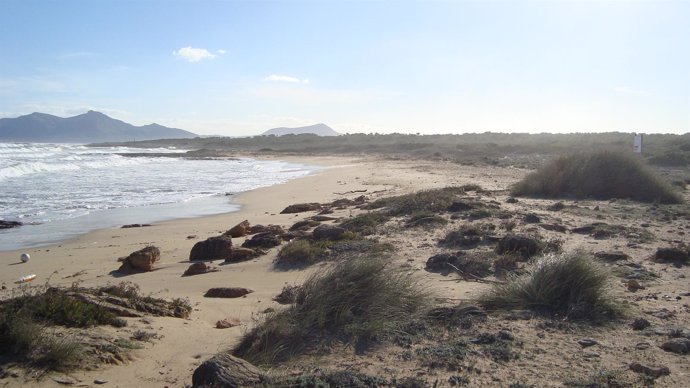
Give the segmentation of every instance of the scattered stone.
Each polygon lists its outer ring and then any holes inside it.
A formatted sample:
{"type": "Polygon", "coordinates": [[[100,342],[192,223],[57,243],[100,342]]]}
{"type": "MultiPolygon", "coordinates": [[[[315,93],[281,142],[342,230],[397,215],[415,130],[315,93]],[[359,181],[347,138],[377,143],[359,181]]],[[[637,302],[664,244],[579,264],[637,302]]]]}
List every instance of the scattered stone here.
{"type": "Polygon", "coordinates": [[[541,221],[541,220],[536,214],[530,213],[529,212],[523,219],[523,221],[526,223],[540,223],[541,221]]]}
{"type": "Polygon", "coordinates": [[[665,342],[661,346],[662,349],[668,352],[679,354],[687,354],[690,350],[690,339],[684,338],[674,338],[670,340],[665,342]]]}
{"type": "Polygon", "coordinates": [[[102,385],[108,383],[108,381],[107,380],[99,379],[95,379],[94,382],[94,384],[98,385],[102,385]]]}
{"type": "Polygon", "coordinates": [[[563,233],[567,232],[567,228],[564,226],[556,224],[539,224],[540,227],[547,230],[556,232],[563,233]]]}
{"type": "Polygon", "coordinates": [[[205,297],[216,298],[237,298],[242,297],[254,291],[246,288],[238,287],[218,287],[209,289],[204,295],[205,297]]]}
{"type": "Polygon", "coordinates": [[[190,239],[195,239],[199,237],[196,235],[189,235],[185,238],[190,239]]]}
{"type": "Polygon", "coordinates": [[[12,221],[0,220],[0,229],[7,229],[19,227],[23,225],[23,223],[18,221],[12,221]]]}
{"type": "Polygon", "coordinates": [[[281,214],[290,214],[310,211],[314,211],[321,210],[321,205],[318,203],[302,203],[298,204],[295,204],[288,206],[283,210],[282,209],[281,214]]]}
{"type": "Polygon", "coordinates": [[[644,374],[651,377],[655,378],[655,379],[666,375],[670,375],[670,369],[665,366],[655,368],[643,365],[639,363],[631,363],[629,367],[632,371],[637,373],[644,374]]]}
{"type": "Polygon", "coordinates": [[[266,226],[258,224],[260,225],[255,225],[251,227],[250,232],[250,234],[255,234],[269,232],[279,236],[281,236],[286,233],[285,232],[281,226],[277,225],[270,224],[266,226]]]}
{"type": "Polygon", "coordinates": [[[506,203],[515,204],[513,203],[518,203],[518,199],[517,199],[513,197],[509,197],[508,199],[507,197],[506,203]]]}
{"type": "Polygon", "coordinates": [[[652,325],[651,324],[647,319],[646,319],[642,317],[638,317],[631,323],[631,327],[635,330],[637,331],[642,330],[652,325]]]}
{"type": "Polygon", "coordinates": [[[118,271],[127,273],[140,272],[147,272],[153,270],[154,263],[160,259],[160,249],[154,246],[149,246],[132,253],[128,256],[120,260],[122,264],[118,271]]]}
{"type": "Polygon", "coordinates": [[[127,224],[122,226],[121,228],[133,228],[146,227],[153,226],[150,224],[140,224],[136,223],[134,224],[127,224]]]}
{"type": "Polygon", "coordinates": [[[474,204],[467,201],[456,201],[451,204],[447,210],[450,212],[459,212],[471,210],[476,208],[477,206],[474,204]]]}
{"type": "Polygon", "coordinates": [[[680,248],[676,247],[672,247],[668,248],[658,248],[654,256],[654,261],[659,262],[669,262],[678,265],[688,264],[690,261],[690,256],[689,252],[685,249],[680,248]]]}
{"type": "Polygon", "coordinates": [[[594,254],[595,257],[604,261],[611,262],[621,261],[630,259],[630,256],[625,253],[621,251],[600,251],[594,254]]]}
{"type": "Polygon", "coordinates": [[[241,247],[233,247],[229,255],[225,258],[224,263],[233,263],[245,261],[250,260],[262,254],[263,253],[254,249],[241,247]]]}
{"type": "Polygon", "coordinates": [[[539,245],[536,239],[530,237],[515,235],[508,235],[499,240],[495,250],[497,254],[514,253],[521,253],[524,258],[529,257],[539,252],[539,245]]]}
{"type": "Polygon", "coordinates": [[[235,318],[226,318],[216,322],[216,328],[221,329],[231,328],[234,327],[239,326],[241,325],[241,321],[239,319],[235,318]]]}
{"type": "Polygon", "coordinates": [[[61,385],[73,385],[77,383],[77,381],[64,377],[60,377],[58,378],[53,378],[53,380],[57,383],[61,385]]]}
{"type": "Polygon", "coordinates": [[[223,234],[225,236],[229,236],[235,238],[242,237],[250,233],[251,226],[248,220],[244,220],[239,223],[223,234]]]}
{"type": "Polygon", "coordinates": [[[600,354],[595,352],[584,352],[583,355],[583,357],[587,359],[598,358],[600,357],[600,354]]]}
{"type": "Polygon", "coordinates": [[[311,220],[320,222],[329,221],[334,221],[338,219],[335,217],[326,216],[322,215],[316,215],[309,218],[311,219],[311,220]]]}
{"type": "Polygon", "coordinates": [[[221,353],[204,362],[193,372],[192,383],[192,387],[242,387],[255,386],[261,383],[265,380],[265,376],[257,367],[242,359],[233,356],[228,353],[221,353]]]}
{"type": "Polygon", "coordinates": [[[232,249],[232,237],[223,235],[221,236],[212,237],[202,241],[198,242],[195,244],[190,252],[189,261],[206,261],[224,259],[231,255],[232,249]]]}
{"type": "Polygon", "coordinates": [[[635,347],[638,350],[644,350],[648,349],[651,345],[647,342],[640,342],[636,344],[635,347]]]}
{"type": "Polygon", "coordinates": [[[654,310],[649,310],[645,311],[645,313],[661,319],[667,319],[671,318],[675,316],[675,312],[669,310],[665,308],[660,308],[662,309],[654,310]]]}
{"type": "Polygon", "coordinates": [[[320,240],[335,240],[339,238],[344,234],[346,230],[341,227],[330,225],[321,225],[314,229],[313,234],[313,238],[320,240]]]}
{"type": "Polygon", "coordinates": [[[255,235],[250,239],[246,240],[242,245],[242,247],[247,248],[271,248],[277,246],[281,244],[281,239],[275,234],[271,232],[263,232],[255,235]]]}
{"type": "Polygon", "coordinates": [[[203,262],[199,262],[195,263],[192,263],[188,269],[184,272],[182,276],[190,276],[208,273],[211,272],[217,272],[218,270],[207,264],[203,262]]]}
{"type": "Polygon", "coordinates": [[[303,220],[297,222],[290,227],[288,231],[305,230],[320,225],[320,222],[312,220],[303,220]]]}
{"type": "Polygon", "coordinates": [[[547,210],[554,211],[559,211],[564,209],[565,208],[565,204],[562,202],[557,202],[547,207],[547,210]]]}
{"type": "Polygon", "coordinates": [[[578,344],[584,348],[593,346],[598,344],[598,342],[596,340],[592,339],[583,339],[578,341],[578,344]]]}

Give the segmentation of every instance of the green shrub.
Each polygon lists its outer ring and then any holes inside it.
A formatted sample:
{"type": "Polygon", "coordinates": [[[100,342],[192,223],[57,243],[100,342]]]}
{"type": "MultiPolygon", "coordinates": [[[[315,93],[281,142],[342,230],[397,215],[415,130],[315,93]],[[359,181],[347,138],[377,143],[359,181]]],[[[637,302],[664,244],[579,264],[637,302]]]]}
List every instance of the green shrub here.
{"type": "Polygon", "coordinates": [[[622,311],[609,293],[608,286],[610,275],[582,252],[570,254],[547,255],[539,259],[528,269],[526,274],[509,276],[507,282],[494,285],[492,289],[480,298],[480,303],[488,308],[499,309],[528,309],[541,313],[561,316],[576,320],[603,321],[618,317],[622,311]]]}
{"type": "Polygon", "coordinates": [[[325,249],[321,244],[314,243],[309,240],[303,239],[305,240],[295,240],[283,246],[279,252],[275,261],[275,265],[279,267],[292,267],[307,266],[323,260],[326,253],[325,249]]]}
{"type": "Polygon", "coordinates": [[[393,216],[408,215],[420,212],[441,212],[446,211],[457,198],[458,195],[465,193],[465,187],[447,187],[445,188],[421,191],[415,193],[378,199],[369,205],[368,208],[373,209],[386,208],[386,213],[393,216]]]}
{"type": "Polygon", "coordinates": [[[385,339],[404,329],[406,323],[415,318],[430,302],[430,294],[410,275],[389,267],[386,260],[361,258],[340,262],[325,273],[312,275],[298,290],[294,305],[285,310],[267,315],[263,321],[244,335],[234,354],[255,364],[269,364],[287,359],[319,346],[326,346],[334,340],[359,346],[365,346],[372,341],[385,339]]]}
{"type": "Polygon", "coordinates": [[[535,172],[531,173],[512,187],[511,194],[515,196],[531,196],[545,198],[560,198],[564,197],[606,199],[617,198],[630,199],[645,202],[682,203],[682,198],[669,183],[656,174],[636,156],[627,154],[605,151],[582,153],[569,156],[562,156],[548,163],[535,172]]]}
{"type": "Polygon", "coordinates": [[[376,233],[378,227],[388,221],[390,217],[380,212],[372,212],[361,214],[343,221],[340,225],[348,231],[356,233],[364,236],[376,233]]]}

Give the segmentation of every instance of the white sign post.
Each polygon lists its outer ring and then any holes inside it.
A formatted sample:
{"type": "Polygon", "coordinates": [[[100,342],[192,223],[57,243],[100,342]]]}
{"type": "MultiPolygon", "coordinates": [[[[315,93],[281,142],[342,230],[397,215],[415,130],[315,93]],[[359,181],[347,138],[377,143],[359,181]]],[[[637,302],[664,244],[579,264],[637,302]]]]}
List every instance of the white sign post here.
{"type": "Polygon", "coordinates": [[[633,152],[636,153],[642,153],[643,145],[643,134],[635,134],[633,146],[633,152]]]}

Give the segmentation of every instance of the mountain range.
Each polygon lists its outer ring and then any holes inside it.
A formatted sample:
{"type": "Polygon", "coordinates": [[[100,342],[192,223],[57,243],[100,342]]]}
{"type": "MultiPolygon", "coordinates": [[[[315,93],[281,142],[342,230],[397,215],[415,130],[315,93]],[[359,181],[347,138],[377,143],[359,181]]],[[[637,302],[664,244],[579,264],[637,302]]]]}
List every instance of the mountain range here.
{"type": "Polygon", "coordinates": [[[289,134],[315,134],[321,136],[339,136],[340,134],[328,126],[322,123],[313,125],[293,128],[282,127],[270,129],[262,133],[262,135],[270,135],[281,136],[289,134]]]}
{"type": "Polygon", "coordinates": [[[37,112],[15,118],[0,118],[0,141],[42,142],[75,143],[111,142],[179,138],[191,138],[199,136],[194,133],[179,129],[166,127],[155,123],[142,126],[136,126],[110,117],[102,113],[91,110],[84,114],[65,118],[37,112]]]}

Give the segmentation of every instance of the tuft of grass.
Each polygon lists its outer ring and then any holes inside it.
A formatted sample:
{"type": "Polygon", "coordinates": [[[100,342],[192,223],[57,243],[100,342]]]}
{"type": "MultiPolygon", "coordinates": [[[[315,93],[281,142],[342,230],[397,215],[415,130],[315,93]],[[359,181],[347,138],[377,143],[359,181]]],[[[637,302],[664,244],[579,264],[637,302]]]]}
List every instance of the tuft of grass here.
{"type": "Polygon", "coordinates": [[[539,259],[528,269],[526,274],[509,276],[505,283],[497,284],[480,298],[480,303],[488,308],[499,309],[529,309],[539,313],[562,316],[570,319],[597,322],[602,322],[620,317],[622,310],[610,294],[608,287],[610,276],[605,270],[582,252],[546,255],[539,259]]]}
{"type": "Polygon", "coordinates": [[[380,226],[388,221],[390,217],[380,212],[371,212],[362,214],[361,214],[343,221],[340,226],[351,232],[364,236],[375,234],[380,226]]]}
{"type": "Polygon", "coordinates": [[[279,267],[298,267],[311,265],[322,260],[326,254],[326,250],[323,244],[315,243],[309,240],[304,239],[302,240],[295,240],[282,247],[278,254],[274,264],[279,267]]]}
{"type": "Polygon", "coordinates": [[[379,199],[371,203],[367,208],[374,209],[386,208],[385,212],[392,216],[410,215],[421,212],[432,212],[436,213],[446,211],[449,207],[457,198],[457,196],[466,192],[465,187],[461,186],[459,187],[449,187],[438,189],[420,191],[415,193],[379,199]]]}
{"type": "Polygon", "coordinates": [[[244,335],[240,343],[234,350],[235,355],[255,364],[264,365],[287,360],[308,350],[338,342],[352,344],[361,349],[377,341],[389,338],[403,330],[407,323],[423,312],[430,302],[430,293],[420,285],[416,279],[398,269],[391,268],[385,260],[369,258],[355,258],[339,263],[324,273],[312,275],[298,290],[294,304],[285,310],[266,315],[263,321],[244,335]]]}
{"type": "Polygon", "coordinates": [[[445,218],[437,214],[429,212],[419,212],[411,215],[409,219],[406,224],[406,226],[411,227],[433,227],[446,225],[449,222],[445,218]]]}
{"type": "Polygon", "coordinates": [[[562,156],[546,164],[536,171],[528,175],[524,179],[513,186],[511,190],[511,196],[531,196],[545,198],[561,198],[566,197],[604,199],[618,198],[635,200],[643,202],[678,203],[683,203],[682,196],[675,190],[671,184],[658,175],[638,158],[633,155],[607,151],[596,151],[598,152],[581,153],[568,156],[562,156]]]}
{"type": "Polygon", "coordinates": [[[451,247],[473,247],[479,244],[484,238],[492,233],[496,228],[494,224],[488,223],[467,223],[462,225],[457,229],[449,232],[443,239],[439,241],[439,245],[451,247]]]}

